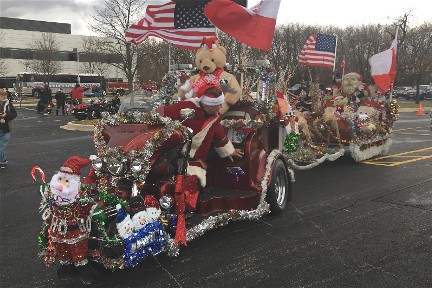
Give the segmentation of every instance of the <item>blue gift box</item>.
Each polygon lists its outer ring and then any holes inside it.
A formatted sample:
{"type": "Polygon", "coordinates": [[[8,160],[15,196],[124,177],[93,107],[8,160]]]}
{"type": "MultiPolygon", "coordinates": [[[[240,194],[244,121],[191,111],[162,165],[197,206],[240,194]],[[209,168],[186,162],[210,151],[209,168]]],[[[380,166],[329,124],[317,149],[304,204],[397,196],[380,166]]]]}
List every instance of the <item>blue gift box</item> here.
{"type": "Polygon", "coordinates": [[[155,221],[155,222],[148,224],[144,227],[123,240],[124,252],[123,259],[124,257],[125,268],[132,267],[136,265],[144,258],[149,255],[155,255],[163,251],[166,244],[165,233],[162,222],[159,220],[155,221]]]}

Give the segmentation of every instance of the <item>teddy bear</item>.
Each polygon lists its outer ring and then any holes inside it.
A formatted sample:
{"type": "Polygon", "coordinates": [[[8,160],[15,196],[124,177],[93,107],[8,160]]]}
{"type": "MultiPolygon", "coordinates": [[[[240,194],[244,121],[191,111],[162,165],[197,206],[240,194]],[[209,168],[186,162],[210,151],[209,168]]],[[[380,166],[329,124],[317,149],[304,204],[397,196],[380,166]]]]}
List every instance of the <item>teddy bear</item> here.
{"type": "Polygon", "coordinates": [[[225,71],[224,67],[226,64],[226,57],[227,51],[225,47],[221,46],[216,37],[208,38],[204,37],[203,43],[196,53],[195,60],[195,64],[199,71],[198,75],[195,75],[186,80],[179,88],[178,92],[178,96],[183,100],[192,98],[201,86],[211,84],[220,86],[225,96],[225,100],[220,109],[220,114],[224,113],[241,98],[241,88],[235,76],[225,71]]]}
{"type": "Polygon", "coordinates": [[[81,188],[80,169],[90,164],[92,160],[75,156],[71,156],[63,165],[56,174],[54,174],[43,196],[47,204],[42,217],[49,225],[50,229],[49,235],[59,260],[60,264],[57,274],[60,278],[67,278],[71,276],[78,276],[84,284],[90,284],[96,282],[98,274],[88,261],[88,240],[91,229],[91,220],[92,216],[99,207],[94,202],[82,201],[81,188]]]}
{"type": "Polygon", "coordinates": [[[364,106],[359,106],[358,110],[357,108],[356,114],[358,118],[359,123],[360,131],[367,133],[371,133],[375,131],[376,130],[376,126],[374,122],[374,115],[375,117],[377,111],[374,107],[363,105],[364,106]]]}

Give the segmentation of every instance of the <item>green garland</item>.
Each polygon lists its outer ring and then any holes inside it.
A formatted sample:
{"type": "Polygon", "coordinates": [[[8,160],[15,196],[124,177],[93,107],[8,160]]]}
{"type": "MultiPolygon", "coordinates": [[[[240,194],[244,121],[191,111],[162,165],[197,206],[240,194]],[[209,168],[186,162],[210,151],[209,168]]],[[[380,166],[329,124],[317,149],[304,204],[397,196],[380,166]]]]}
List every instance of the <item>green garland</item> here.
{"type": "Polygon", "coordinates": [[[289,133],[291,134],[286,135],[284,142],[284,153],[291,153],[296,152],[299,146],[299,134],[294,132],[289,133]]]}

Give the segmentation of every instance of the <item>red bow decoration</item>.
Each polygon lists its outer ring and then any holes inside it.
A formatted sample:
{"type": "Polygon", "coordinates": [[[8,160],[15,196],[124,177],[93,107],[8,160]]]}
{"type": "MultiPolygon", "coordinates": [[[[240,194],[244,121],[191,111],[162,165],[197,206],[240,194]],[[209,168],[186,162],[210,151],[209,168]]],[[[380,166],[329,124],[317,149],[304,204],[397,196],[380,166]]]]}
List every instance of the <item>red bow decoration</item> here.
{"type": "Polygon", "coordinates": [[[182,175],[178,175],[176,179],[175,194],[175,209],[177,216],[177,226],[174,244],[176,247],[180,241],[187,247],[186,236],[185,210],[194,211],[197,203],[198,195],[198,179],[196,175],[192,175],[186,178],[182,175]]]}

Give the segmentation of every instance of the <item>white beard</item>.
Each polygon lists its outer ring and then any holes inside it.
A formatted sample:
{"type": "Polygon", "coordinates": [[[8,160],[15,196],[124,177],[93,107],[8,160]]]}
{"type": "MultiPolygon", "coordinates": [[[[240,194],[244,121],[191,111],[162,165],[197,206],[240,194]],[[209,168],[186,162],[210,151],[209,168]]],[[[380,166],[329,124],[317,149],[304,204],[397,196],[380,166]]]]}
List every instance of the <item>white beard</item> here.
{"type": "Polygon", "coordinates": [[[55,201],[59,204],[67,204],[75,202],[79,197],[79,192],[80,182],[79,177],[61,172],[57,172],[52,178],[50,182],[50,190],[54,197],[55,201]],[[62,185],[60,182],[60,178],[63,181],[68,180],[68,185],[62,185]]]}

